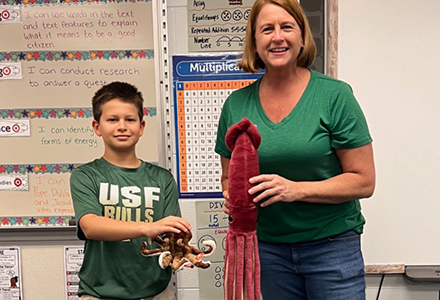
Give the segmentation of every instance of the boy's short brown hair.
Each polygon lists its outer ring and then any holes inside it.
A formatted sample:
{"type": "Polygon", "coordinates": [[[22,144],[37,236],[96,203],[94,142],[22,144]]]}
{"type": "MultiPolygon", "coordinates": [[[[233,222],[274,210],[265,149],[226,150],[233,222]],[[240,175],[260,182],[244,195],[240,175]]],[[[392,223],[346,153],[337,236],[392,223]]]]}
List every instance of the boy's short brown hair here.
{"type": "Polygon", "coordinates": [[[118,99],[123,102],[134,104],[138,110],[139,120],[142,121],[144,113],[143,112],[143,102],[144,102],[142,94],[134,85],[124,82],[112,82],[100,88],[95,94],[92,99],[92,104],[93,116],[95,120],[99,123],[102,112],[102,105],[114,99],[118,99]]]}

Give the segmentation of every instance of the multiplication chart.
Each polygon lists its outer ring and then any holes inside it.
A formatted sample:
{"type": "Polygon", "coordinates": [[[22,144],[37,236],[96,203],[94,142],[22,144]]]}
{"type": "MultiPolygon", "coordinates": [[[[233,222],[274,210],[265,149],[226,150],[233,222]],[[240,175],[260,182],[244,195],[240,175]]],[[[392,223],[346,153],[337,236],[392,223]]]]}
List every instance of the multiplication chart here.
{"type": "Polygon", "coordinates": [[[247,86],[261,76],[261,74],[245,74],[236,66],[237,56],[173,56],[174,75],[174,101],[175,113],[178,183],[180,197],[221,197],[221,168],[220,157],[214,151],[217,134],[217,128],[222,106],[227,97],[235,90],[247,86]]]}

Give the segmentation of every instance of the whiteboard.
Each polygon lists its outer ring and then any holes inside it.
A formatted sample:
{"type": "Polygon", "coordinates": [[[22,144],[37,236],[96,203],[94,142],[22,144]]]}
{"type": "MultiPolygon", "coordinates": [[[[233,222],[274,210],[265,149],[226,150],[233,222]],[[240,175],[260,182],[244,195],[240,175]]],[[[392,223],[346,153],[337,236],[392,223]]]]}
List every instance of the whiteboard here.
{"type": "Polygon", "coordinates": [[[440,60],[439,56],[440,42],[440,22],[438,18],[440,11],[440,0],[411,1],[391,0],[385,1],[339,0],[339,60],[338,77],[351,84],[367,118],[373,139],[377,177],[376,191],[371,199],[362,200],[363,212],[367,221],[362,239],[363,252],[367,264],[388,264],[392,263],[415,264],[440,264],[440,257],[437,250],[440,245],[440,233],[438,229],[440,222],[440,151],[438,150],[440,121],[440,60]]]}

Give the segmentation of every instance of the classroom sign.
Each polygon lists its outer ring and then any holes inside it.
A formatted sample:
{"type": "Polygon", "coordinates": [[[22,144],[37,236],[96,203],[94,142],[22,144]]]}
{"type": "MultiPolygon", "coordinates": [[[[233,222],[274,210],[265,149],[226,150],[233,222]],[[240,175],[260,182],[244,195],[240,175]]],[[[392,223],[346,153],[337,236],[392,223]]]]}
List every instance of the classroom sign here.
{"type": "Polygon", "coordinates": [[[228,217],[223,211],[223,200],[213,200],[211,201],[196,201],[196,207],[198,248],[203,250],[203,242],[207,240],[215,241],[216,245],[216,249],[212,256],[205,258],[211,262],[211,266],[206,269],[198,269],[199,283],[199,300],[216,300],[223,299],[223,282],[225,249],[226,237],[228,230],[228,217]]]}
{"type": "Polygon", "coordinates": [[[250,11],[255,0],[188,0],[187,4],[188,12],[188,47],[190,52],[229,51],[234,51],[241,50],[244,44],[247,22],[250,11]]]}
{"type": "Polygon", "coordinates": [[[79,298],[78,294],[79,286],[79,272],[83,262],[84,254],[84,247],[80,246],[64,246],[64,256],[65,282],[66,296],[66,300],[78,300],[79,298]]]}
{"type": "Polygon", "coordinates": [[[9,136],[9,137],[18,136],[30,136],[30,124],[29,120],[0,120],[0,137],[9,136]]]}
{"type": "Polygon", "coordinates": [[[0,250],[0,299],[9,300],[18,300],[23,299],[22,292],[22,280],[21,269],[20,248],[16,247],[6,248],[1,247],[0,250]]]}
{"type": "Polygon", "coordinates": [[[19,10],[20,12],[20,10],[19,6],[8,6],[0,5],[0,24],[15,23],[20,23],[21,20],[19,10]]]}
{"type": "Polygon", "coordinates": [[[22,79],[22,67],[20,63],[0,63],[0,80],[18,79],[22,79]]]}
{"type": "Polygon", "coordinates": [[[0,190],[13,190],[17,191],[24,190],[28,190],[29,188],[28,180],[28,176],[24,174],[0,174],[0,190]]]}
{"type": "Polygon", "coordinates": [[[214,198],[222,197],[220,156],[214,152],[219,118],[224,101],[233,91],[249,85],[262,75],[262,73],[253,74],[245,73],[237,67],[239,58],[235,55],[220,56],[207,54],[202,56],[173,56],[174,102],[176,123],[176,140],[179,195],[182,198],[192,197],[201,198],[205,197],[214,198]]]}

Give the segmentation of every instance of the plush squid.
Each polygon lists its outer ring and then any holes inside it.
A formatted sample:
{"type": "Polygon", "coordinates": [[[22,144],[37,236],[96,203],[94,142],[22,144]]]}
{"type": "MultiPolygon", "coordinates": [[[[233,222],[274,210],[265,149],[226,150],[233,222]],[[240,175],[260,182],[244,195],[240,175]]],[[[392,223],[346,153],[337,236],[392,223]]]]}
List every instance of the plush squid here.
{"type": "Polygon", "coordinates": [[[229,166],[228,179],[229,205],[229,229],[226,238],[225,260],[224,295],[224,300],[239,300],[243,299],[252,300],[260,300],[260,265],[256,233],[257,219],[257,207],[248,191],[252,186],[249,182],[249,178],[259,175],[259,164],[257,148],[259,147],[261,141],[261,137],[255,125],[250,122],[246,117],[239,122],[230,127],[226,134],[225,142],[228,149],[232,152],[229,166]]]}

